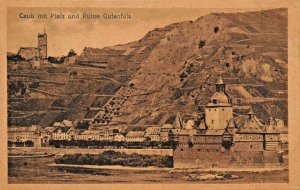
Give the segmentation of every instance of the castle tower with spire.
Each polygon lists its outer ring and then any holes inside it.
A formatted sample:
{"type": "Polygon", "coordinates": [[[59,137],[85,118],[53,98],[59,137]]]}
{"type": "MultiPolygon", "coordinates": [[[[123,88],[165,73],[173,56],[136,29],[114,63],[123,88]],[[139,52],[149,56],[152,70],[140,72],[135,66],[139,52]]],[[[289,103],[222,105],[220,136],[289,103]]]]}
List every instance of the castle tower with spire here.
{"type": "Polygon", "coordinates": [[[44,29],[44,33],[39,33],[38,36],[38,46],[37,46],[39,54],[39,58],[42,59],[47,59],[47,33],[46,35],[45,31],[44,29]]]}
{"type": "Polygon", "coordinates": [[[233,110],[231,98],[226,94],[225,88],[225,84],[220,74],[220,77],[215,85],[216,85],[216,91],[211,98],[209,103],[206,105],[205,110],[205,122],[209,129],[224,129],[228,126],[229,121],[233,119],[233,110]]]}

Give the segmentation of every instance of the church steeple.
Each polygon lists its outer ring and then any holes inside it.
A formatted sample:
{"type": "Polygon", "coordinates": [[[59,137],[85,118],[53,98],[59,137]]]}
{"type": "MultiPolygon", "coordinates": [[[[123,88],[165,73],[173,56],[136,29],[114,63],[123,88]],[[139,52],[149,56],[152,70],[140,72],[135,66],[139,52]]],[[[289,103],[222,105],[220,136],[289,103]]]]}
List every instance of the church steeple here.
{"type": "Polygon", "coordinates": [[[225,84],[222,79],[221,74],[220,75],[219,79],[215,85],[216,85],[216,92],[225,92],[225,84]]]}

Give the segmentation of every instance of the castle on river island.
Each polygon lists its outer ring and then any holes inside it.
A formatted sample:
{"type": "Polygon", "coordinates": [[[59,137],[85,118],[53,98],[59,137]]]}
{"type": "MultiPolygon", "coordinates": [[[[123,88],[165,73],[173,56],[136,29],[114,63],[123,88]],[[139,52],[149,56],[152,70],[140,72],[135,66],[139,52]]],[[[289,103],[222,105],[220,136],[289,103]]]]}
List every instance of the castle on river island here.
{"type": "Polygon", "coordinates": [[[236,124],[233,109],[232,101],[226,92],[225,84],[220,76],[216,84],[216,90],[205,107],[205,115],[201,118],[198,126],[183,129],[179,132],[178,137],[179,144],[174,152],[174,165],[177,167],[190,167],[213,166],[221,166],[223,167],[235,165],[245,166],[262,165],[268,163],[272,164],[282,162],[280,155],[281,150],[286,149],[285,145],[287,142],[287,130],[282,120],[270,118],[268,123],[264,124],[256,117],[254,112],[250,109],[245,119],[238,125],[236,124]]]}

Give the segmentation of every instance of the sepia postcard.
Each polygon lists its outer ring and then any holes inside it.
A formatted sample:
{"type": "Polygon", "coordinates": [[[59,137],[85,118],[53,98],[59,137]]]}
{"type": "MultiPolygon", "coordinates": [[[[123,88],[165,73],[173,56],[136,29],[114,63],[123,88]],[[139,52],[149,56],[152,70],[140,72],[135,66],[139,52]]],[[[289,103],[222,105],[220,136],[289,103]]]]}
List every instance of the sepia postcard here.
{"type": "Polygon", "coordinates": [[[226,2],[220,1],[115,1],[15,1],[1,2],[1,67],[1,147],[1,190],[27,189],[201,189],[300,189],[299,166],[299,94],[300,88],[299,43],[300,3],[296,1],[269,0],[264,2],[231,0],[226,2]]]}

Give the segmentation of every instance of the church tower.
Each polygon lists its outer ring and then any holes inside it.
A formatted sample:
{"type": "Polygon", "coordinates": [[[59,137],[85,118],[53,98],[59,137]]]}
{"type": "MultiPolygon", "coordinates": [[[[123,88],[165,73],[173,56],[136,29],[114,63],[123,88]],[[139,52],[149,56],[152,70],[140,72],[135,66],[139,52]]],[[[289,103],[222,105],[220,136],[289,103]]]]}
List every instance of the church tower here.
{"type": "Polygon", "coordinates": [[[44,30],[44,33],[39,33],[38,36],[38,44],[39,58],[42,59],[47,59],[47,35],[44,30]]]}
{"type": "Polygon", "coordinates": [[[221,74],[220,77],[216,84],[216,91],[211,98],[209,103],[206,105],[205,110],[205,120],[206,124],[208,127],[208,129],[225,129],[230,121],[231,120],[233,119],[233,110],[231,98],[226,94],[225,89],[225,84],[222,79],[221,74]]]}

